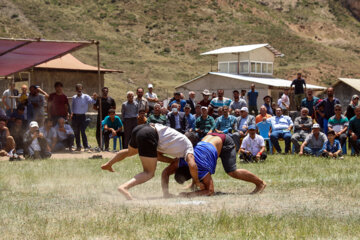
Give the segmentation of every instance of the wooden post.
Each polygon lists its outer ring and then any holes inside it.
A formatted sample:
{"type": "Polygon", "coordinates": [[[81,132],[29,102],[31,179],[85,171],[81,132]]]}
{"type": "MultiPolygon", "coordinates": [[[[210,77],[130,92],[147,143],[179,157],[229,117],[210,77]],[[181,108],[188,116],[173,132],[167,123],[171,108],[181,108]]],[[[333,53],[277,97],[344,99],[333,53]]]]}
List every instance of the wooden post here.
{"type": "Polygon", "coordinates": [[[100,136],[99,141],[100,139],[100,148],[102,149],[103,140],[102,135],[103,135],[102,126],[102,104],[101,87],[102,89],[101,82],[100,64],[100,56],[99,45],[99,41],[97,41],[95,42],[97,49],[97,61],[98,75],[99,93],[100,96],[98,97],[99,103],[99,111],[98,109],[99,114],[100,136]]]}
{"type": "Polygon", "coordinates": [[[237,68],[237,73],[239,76],[240,72],[240,65],[239,67],[240,61],[240,53],[238,53],[238,57],[237,68]]]}

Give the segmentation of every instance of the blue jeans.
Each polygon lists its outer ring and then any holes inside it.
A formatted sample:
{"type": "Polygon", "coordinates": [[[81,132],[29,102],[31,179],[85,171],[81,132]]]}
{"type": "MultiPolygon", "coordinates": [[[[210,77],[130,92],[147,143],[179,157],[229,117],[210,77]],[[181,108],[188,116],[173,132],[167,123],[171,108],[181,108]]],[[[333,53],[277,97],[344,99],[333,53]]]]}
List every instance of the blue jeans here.
{"type": "Polygon", "coordinates": [[[273,131],[270,136],[270,140],[272,144],[275,148],[277,152],[281,153],[281,149],[278,140],[279,138],[283,138],[285,141],[285,153],[289,152],[290,148],[291,138],[291,132],[284,132],[281,130],[276,130],[278,131],[273,131]]]}
{"type": "Polygon", "coordinates": [[[304,152],[307,154],[316,156],[320,156],[322,154],[323,150],[322,148],[312,148],[305,146],[304,148],[304,152]]]}

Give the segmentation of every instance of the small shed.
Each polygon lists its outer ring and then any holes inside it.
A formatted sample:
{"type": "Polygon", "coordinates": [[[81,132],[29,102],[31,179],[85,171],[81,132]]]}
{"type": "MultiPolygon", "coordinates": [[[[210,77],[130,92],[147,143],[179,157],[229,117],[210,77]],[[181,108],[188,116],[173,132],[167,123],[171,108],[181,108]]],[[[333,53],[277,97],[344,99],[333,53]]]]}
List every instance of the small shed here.
{"type": "Polygon", "coordinates": [[[334,90],[335,97],[339,99],[344,109],[346,106],[350,104],[351,99],[352,95],[356,94],[360,96],[360,79],[340,78],[338,78],[338,81],[331,86],[335,89],[334,90]]]}

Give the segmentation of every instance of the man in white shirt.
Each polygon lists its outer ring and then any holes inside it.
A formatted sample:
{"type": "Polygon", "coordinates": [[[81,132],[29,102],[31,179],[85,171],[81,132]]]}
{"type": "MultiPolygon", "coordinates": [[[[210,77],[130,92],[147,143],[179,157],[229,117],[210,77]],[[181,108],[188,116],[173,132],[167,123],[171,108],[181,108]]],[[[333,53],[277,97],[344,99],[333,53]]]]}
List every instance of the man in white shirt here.
{"type": "Polygon", "coordinates": [[[178,158],[185,158],[185,159],[189,166],[191,175],[195,183],[201,190],[204,189],[204,185],[199,181],[197,165],[196,165],[194,157],[194,152],[192,144],[186,136],[171,128],[160,124],[143,124],[134,128],[128,148],[122,150],[118,153],[109,161],[100,167],[103,169],[114,173],[112,166],[113,164],[133,155],[139,154],[140,159],[144,170],[133,178],[127,182],[118,187],[119,192],[123,194],[128,200],[134,199],[128,190],[133,187],[149,180],[154,176],[158,159],[163,162],[161,155],[166,154],[178,158]]]}
{"type": "Polygon", "coordinates": [[[263,137],[257,134],[256,133],[256,129],[255,125],[250,125],[248,129],[248,135],[243,139],[240,150],[240,159],[242,159],[246,162],[250,162],[254,161],[259,162],[260,160],[263,161],[265,160],[267,156],[265,150],[265,143],[263,137]]]}
{"type": "Polygon", "coordinates": [[[289,115],[290,104],[290,100],[288,95],[289,93],[289,89],[285,89],[281,97],[282,98],[279,98],[277,103],[280,108],[282,109],[283,115],[289,115]]]}
{"type": "Polygon", "coordinates": [[[270,139],[272,144],[275,148],[278,153],[281,153],[281,148],[279,144],[279,138],[280,138],[284,139],[285,143],[285,153],[288,153],[290,149],[291,141],[291,130],[293,127],[293,123],[290,117],[289,116],[285,116],[282,114],[282,110],[280,107],[276,108],[276,115],[267,120],[271,122],[270,139]]]}
{"type": "Polygon", "coordinates": [[[11,82],[9,85],[9,89],[5,90],[3,93],[2,101],[6,112],[6,114],[9,118],[11,114],[11,113],[16,110],[16,100],[14,97],[14,96],[18,96],[18,92],[15,88],[15,83],[11,82]]]}
{"type": "Polygon", "coordinates": [[[148,90],[149,90],[145,95],[145,97],[148,102],[149,111],[148,114],[153,113],[154,107],[154,105],[158,102],[158,98],[156,93],[153,93],[153,86],[152,84],[148,84],[148,90]]]}
{"type": "Polygon", "coordinates": [[[72,152],[72,147],[74,143],[74,132],[70,125],[68,124],[66,124],[65,119],[61,117],[61,118],[58,119],[58,123],[57,124],[54,128],[56,132],[57,140],[54,151],[61,151],[67,148],[69,149],[69,152],[72,152]]]}

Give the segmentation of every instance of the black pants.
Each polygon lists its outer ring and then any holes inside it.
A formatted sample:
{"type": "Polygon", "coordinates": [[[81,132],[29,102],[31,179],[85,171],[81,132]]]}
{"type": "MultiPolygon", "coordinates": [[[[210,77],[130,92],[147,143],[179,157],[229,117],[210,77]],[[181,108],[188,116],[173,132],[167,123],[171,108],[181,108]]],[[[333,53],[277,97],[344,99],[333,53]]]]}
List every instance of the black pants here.
{"type": "MultiPolygon", "coordinates": [[[[107,151],[109,148],[110,134],[113,132],[105,130],[104,130],[103,134],[104,138],[104,142],[105,148],[107,151]]],[[[124,143],[123,139],[124,133],[122,132],[117,132],[117,135],[115,135],[122,138],[122,144],[124,143]]],[[[124,147],[123,145],[122,147],[124,147]]]]}
{"type": "Polygon", "coordinates": [[[81,148],[80,133],[82,140],[84,149],[85,148],[89,148],[87,138],[85,131],[87,126],[86,118],[85,114],[73,114],[72,122],[72,126],[73,128],[76,141],[76,144],[77,148],[81,148]]]}
{"type": "MultiPolygon", "coordinates": [[[[241,153],[240,155],[240,159],[242,159],[246,162],[255,162],[256,160],[256,156],[254,156],[250,153],[251,154],[247,154],[241,153]]],[[[267,156],[266,152],[263,152],[260,157],[260,161],[264,161],[267,157],[267,156]]]]}

